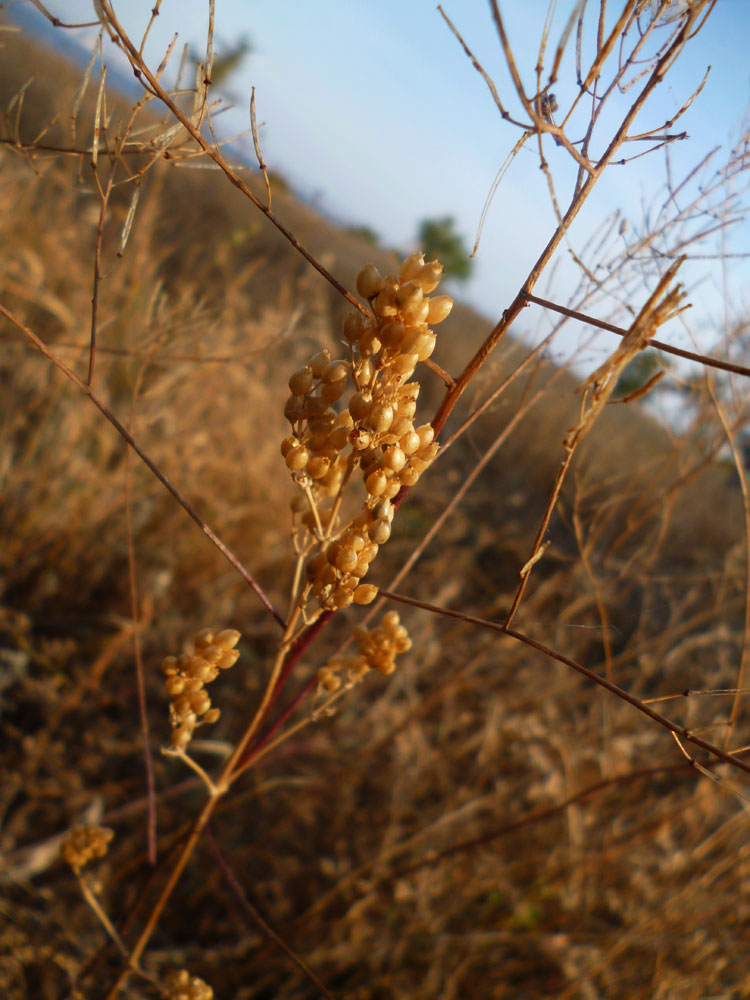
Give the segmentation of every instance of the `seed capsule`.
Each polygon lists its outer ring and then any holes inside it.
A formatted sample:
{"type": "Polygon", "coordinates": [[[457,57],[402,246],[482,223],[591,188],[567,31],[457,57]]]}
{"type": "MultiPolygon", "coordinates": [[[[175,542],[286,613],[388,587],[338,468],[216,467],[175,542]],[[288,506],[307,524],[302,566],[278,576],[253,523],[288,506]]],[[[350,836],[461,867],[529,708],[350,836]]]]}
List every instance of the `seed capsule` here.
{"type": "Polygon", "coordinates": [[[427,322],[431,324],[437,324],[445,320],[450,313],[454,304],[452,298],[447,295],[441,295],[430,299],[428,305],[428,311],[427,322]]]}
{"type": "Polygon", "coordinates": [[[330,465],[330,459],[326,456],[317,456],[310,459],[307,465],[306,471],[312,479],[321,479],[327,472],[330,465]]]}
{"type": "Polygon", "coordinates": [[[309,453],[307,449],[304,445],[298,445],[290,450],[287,454],[285,460],[288,468],[293,471],[300,471],[306,467],[309,457],[309,453]]]}
{"type": "Polygon", "coordinates": [[[425,263],[418,275],[414,278],[420,285],[424,293],[428,294],[434,290],[440,282],[443,274],[443,266],[436,260],[425,263]]]}
{"type": "Polygon", "coordinates": [[[400,344],[405,332],[404,324],[399,321],[394,320],[386,323],[380,328],[379,335],[382,344],[386,347],[396,347],[400,344]]]}
{"type": "Polygon", "coordinates": [[[350,364],[343,360],[333,360],[327,365],[322,372],[321,377],[324,382],[333,383],[338,382],[346,378],[349,372],[350,364]]]}
{"type": "Polygon", "coordinates": [[[356,285],[358,293],[364,298],[370,299],[378,295],[383,285],[383,279],[375,265],[371,264],[367,264],[360,272],[357,278],[356,285]]]}
{"type": "Polygon", "coordinates": [[[336,566],[342,573],[350,573],[355,567],[358,561],[358,556],[354,549],[348,546],[343,546],[339,551],[336,558],[336,566]]]}
{"type": "Polygon", "coordinates": [[[367,418],[368,425],[377,433],[383,433],[388,430],[393,421],[394,413],[393,407],[388,403],[376,403],[371,409],[367,418]]]}
{"type": "Polygon", "coordinates": [[[416,453],[421,446],[421,440],[418,434],[412,429],[403,435],[400,439],[400,446],[407,456],[416,453]]]}
{"type": "Polygon", "coordinates": [[[397,374],[408,377],[412,374],[416,366],[418,359],[417,354],[402,354],[396,359],[390,367],[390,369],[397,374]]]}
{"type": "Polygon", "coordinates": [[[370,584],[362,584],[354,592],[353,598],[355,603],[361,605],[366,605],[372,603],[378,595],[378,588],[370,584]]]}
{"type": "Polygon", "coordinates": [[[387,483],[387,476],[382,470],[378,469],[370,473],[366,478],[365,483],[368,494],[372,496],[380,496],[385,490],[387,483]]]}
{"type": "Polygon", "coordinates": [[[350,400],[348,409],[352,417],[355,421],[361,421],[369,414],[373,404],[370,396],[360,392],[356,392],[352,396],[350,400]]]}
{"type": "Polygon", "coordinates": [[[312,370],[310,366],[306,366],[293,373],[289,380],[289,388],[293,395],[299,396],[303,396],[312,388],[314,381],[312,370]]]}
{"type": "Polygon", "coordinates": [[[415,281],[410,281],[401,285],[395,293],[395,301],[397,306],[401,309],[405,310],[414,308],[422,301],[424,293],[420,285],[415,281]]]}
{"type": "Polygon", "coordinates": [[[391,525],[389,521],[385,519],[378,519],[372,524],[368,530],[369,536],[372,542],[378,545],[385,544],[391,536],[391,525]]]}
{"type": "Polygon", "coordinates": [[[421,447],[429,445],[433,442],[435,434],[434,429],[429,423],[416,428],[416,433],[419,435],[421,447]]]}
{"type": "Polygon", "coordinates": [[[399,282],[408,282],[414,280],[424,268],[424,253],[414,253],[405,258],[399,269],[399,282]]]}
{"type": "Polygon", "coordinates": [[[308,363],[315,378],[320,378],[323,371],[331,359],[330,353],[326,348],[312,357],[308,363]]]}
{"type": "Polygon", "coordinates": [[[363,331],[364,326],[362,314],[357,311],[353,311],[346,314],[343,321],[342,330],[345,338],[352,344],[358,341],[363,331]]]}
{"type": "Polygon", "coordinates": [[[419,473],[414,469],[409,466],[407,466],[398,473],[398,479],[402,485],[410,487],[415,485],[419,478],[419,473]]]}

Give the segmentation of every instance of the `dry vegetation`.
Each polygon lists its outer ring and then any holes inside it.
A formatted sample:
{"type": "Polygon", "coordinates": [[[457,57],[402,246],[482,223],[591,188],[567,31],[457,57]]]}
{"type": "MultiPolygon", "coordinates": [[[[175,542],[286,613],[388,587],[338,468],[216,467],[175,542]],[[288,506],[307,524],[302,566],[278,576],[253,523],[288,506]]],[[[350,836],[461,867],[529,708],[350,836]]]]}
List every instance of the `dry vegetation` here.
{"type": "MultiPolygon", "coordinates": [[[[287,194],[274,192],[272,212],[342,287],[327,282],[263,213],[267,190],[256,170],[236,173],[248,192],[232,187],[222,172],[178,169],[210,145],[210,92],[172,100],[172,113],[152,101],[132,119],[132,107],[62,63],[15,34],[2,36],[0,173],[2,392],[0,399],[0,663],[3,755],[0,991],[11,998],[206,996],[192,976],[228,1000],[547,997],[694,1000],[747,997],[750,857],[746,834],[748,587],[747,497],[739,450],[747,416],[744,376],[697,365],[689,421],[678,435],[651,421],[637,403],[605,406],[617,375],[679,301],[665,255],[698,239],[707,209],[726,221],[738,205],[722,201],[723,183],[742,177],[744,146],[732,152],[716,184],[623,249],[606,219],[565,305],[623,325],[625,345],[585,385],[504,334],[529,297],[499,305],[496,328],[458,305],[440,327],[434,369],[421,375],[420,413],[450,445],[404,500],[369,580],[388,592],[414,643],[391,677],[369,676],[323,714],[315,674],[365,617],[363,607],[322,614],[303,634],[305,650],[287,644],[257,593],[286,610],[295,570],[289,504],[296,490],[280,454],[288,376],[323,346],[339,356],[344,297],[366,260],[392,272],[399,261],[330,226],[287,194]],[[234,759],[243,773],[218,789],[161,748],[169,744],[169,703],[159,662],[210,622],[240,629],[240,661],[210,689],[221,719],[195,734],[190,753],[217,782],[234,759]],[[247,569],[237,571],[194,521],[197,516],[247,569]],[[608,281],[590,281],[593,258],[609,261],[608,281]],[[140,193],[132,229],[128,222],[136,176],[140,193]],[[616,305],[628,298],[636,305],[628,320],[616,305]]],[[[613,36],[649,48],[651,63],[627,96],[624,115],[711,9],[710,2],[691,0],[671,22],[632,0],[613,36]]],[[[564,109],[552,125],[541,100],[545,78],[517,112],[541,152],[550,132],[583,165],[572,205],[605,167],[589,146],[569,142],[564,109]]],[[[604,94],[614,72],[605,59],[592,74],[586,84],[604,94]]],[[[741,330],[727,331],[722,358],[734,357],[741,330]]],[[[126,45],[112,17],[104,33],[126,45]]]]}

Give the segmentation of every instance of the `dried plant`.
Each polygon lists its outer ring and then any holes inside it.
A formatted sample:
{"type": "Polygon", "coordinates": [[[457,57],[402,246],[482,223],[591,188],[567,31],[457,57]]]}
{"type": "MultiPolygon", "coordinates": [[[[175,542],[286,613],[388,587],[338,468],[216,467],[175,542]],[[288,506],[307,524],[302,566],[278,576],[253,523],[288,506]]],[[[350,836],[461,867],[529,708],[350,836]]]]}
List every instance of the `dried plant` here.
{"type": "MultiPolygon", "coordinates": [[[[738,143],[714,181],[687,198],[695,171],[678,183],[670,174],[659,210],[628,243],[617,212],[580,249],[573,246],[572,224],[606,170],[686,138],[674,129],[701,88],[665,123],[636,134],[635,120],[710,15],[716,0],[624,0],[618,13],[577,2],[553,47],[547,19],[531,84],[525,83],[497,3],[489,3],[517,109],[500,92],[444,10],[442,16],[487,85],[503,122],[521,131],[512,155],[534,143],[557,222],[522,286],[466,357],[459,310],[438,289],[443,267],[415,252],[397,264],[347,260],[345,280],[292,233],[262,157],[253,98],[250,126],[262,180],[252,181],[217,138],[211,86],[214,6],[210,0],[206,56],[187,85],[185,59],[170,86],[176,38],[155,70],[142,55],[160,2],[137,43],[125,31],[110,0],[95,0],[100,39],[72,102],[68,137],[54,123],[26,138],[23,89],[11,100],[1,136],[9,186],[32,176],[66,191],[0,285],[0,311],[17,344],[19,335],[86,398],[73,402],[51,381],[45,397],[57,434],[33,426],[27,403],[3,416],[28,468],[38,450],[50,451],[47,479],[61,478],[68,522],[87,526],[69,559],[92,593],[111,588],[130,613],[94,652],[91,676],[61,702],[61,718],[106,689],[101,680],[120,651],[132,647],[149,791],[134,813],[147,813],[147,853],[112,852],[106,902],[81,874],[88,861],[105,856],[113,830],[91,822],[54,841],[119,955],[113,976],[104,969],[109,945],[94,947],[69,977],[79,995],[211,998],[221,975],[238,996],[501,996],[518,980],[525,995],[692,996],[690,954],[680,948],[687,894],[700,895],[702,917],[687,920],[704,959],[716,959],[712,886],[738,892],[748,859],[741,841],[747,762],[746,664],[750,627],[750,505],[743,457],[748,425],[746,394],[731,381],[750,376],[736,345],[747,340],[741,323],[715,357],[672,348],[658,330],[685,312],[687,292],[674,281],[685,256],[743,215],[736,191],[747,167],[746,141],[738,143]],[[210,160],[212,187],[228,180],[279,234],[274,269],[287,277],[262,323],[247,303],[265,255],[240,261],[228,236],[211,263],[230,277],[221,286],[200,280],[199,249],[165,252],[154,191],[168,200],[174,169],[210,160]],[[703,366],[686,431],[658,430],[631,405],[655,387],[658,375],[611,408],[625,366],[651,346],[703,366]],[[546,364],[544,351],[571,320],[602,328],[622,338],[605,362],[577,383],[577,412],[554,403],[555,381],[571,376],[546,364]],[[207,851],[230,892],[231,906],[253,928],[232,961],[227,945],[166,941],[163,926],[187,880],[201,933],[235,924],[195,854],[207,851]],[[50,245],[66,214],[75,220],[86,166],[96,201],[90,271],[74,288],[50,245]],[[171,749],[156,765],[174,782],[175,756],[193,772],[175,792],[205,793],[188,818],[185,804],[157,840],[151,733],[162,746],[169,726],[171,749]],[[128,111],[108,90],[104,65],[92,100],[94,66],[105,43],[123,52],[144,91],[128,111]],[[185,511],[222,560],[193,559],[194,534],[170,554],[168,581],[144,553],[185,535],[175,515],[185,511]],[[311,758],[297,801],[278,804],[271,767],[303,746],[311,758]],[[566,241],[578,275],[561,302],[533,291],[566,241]],[[653,918],[660,883],[647,852],[625,864],[630,846],[657,840],[680,888],[653,918]],[[535,348],[503,341],[511,326],[532,303],[555,323],[535,348]],[[127,541],[117,561],[86,552],[115,511],[127,520],[127,541]],[[350,721],[364,711],[372,728],[353,749],[325,743],[332,716],[350,721]],[[312,267],[349,309],[334,328],[335,307],[313,322],[322,300],[305,282],[312,267]],[[237,629],[205,628],[171,656],[191,612],[244,623],[237,629]],[[568,46],[574,46],[575,97],[563,108],[554,92],[568,46]],[[701,510],[709,490],[744,518],[744,534],[701,510]],[[546,157],[551,142],[575,164],[575,179],[565,195],[546,157]],[[252,371],[260,435],[234,422],[252,371]],[[573,937],[577,919],[595,904],[607,929],[585,943],[573,937]],[[220,830],[231,809],[250,794],[256,801],[241,835],[220,830]],[[415,417],[430,377],[445,387],[431,419],[415,417]],[[503,447],[502,490],[475,490],[503,447]],[[72,474],[97,482],[96,504],[77,505],[72,474]],[[160,656],[167,699],[145,711],[160,656]],[[385,601],[413,610],[406,626],[392,607],[372,629],[367,624],[385,601]],[[307,891],[295,848],[320,865],[307,891]],[[546,405],[547,431],[520,431],[546,405]],[[116,887],[138,883],[115,919],[116,887]],[[632,978],[646,952],[662,970],[632,978]],[[247,885],[274,910],[273,922],[248,898],[247,885]],[[633,452],[652,433],[653,453],[640,463],[633,452]],[[428,548],[435,538],[455,548],[450,560],[428,548]],[[642,790],[657,787],[656,806],[641,811],[642,790]],[[84,347],[85,373],[62,355],[84,347]],[[685,710],[665,716],[654,704],[676,700],[685,710]],[[235,330],[255,322],[244,354],[235,330]],[[292,482],[291,516],[281,480],[285,465],[292,482]],[[81,138],[83,108],[92,122],[90,142],[81,138]],[[117,435],[93,439],[102,418],[117,435]],[[521,474],[527,498],[512,501],[521,474]],[[510,806],[498,824],[497,796],[510,806]],[[322,853],[323,828],[336,849],[322,853]],[[462,521],[460,504],[478,505],[462,521]]],[[[20,477],[7,495],[22,536],[53,547],[59,520],[53,503],[23,504],[31,484],[20,477]]],[[[72,653],[44,646],[8,601],[1,628],[26,661],[50,671],[72,653]]],[[[44,605],[43,555],[28,541],[6,557],[30,604],[44,605]]],[[[734,947],[699,988],[743,990],[748,982],[734,947]]],[[[13,361],[18,397],[37,393],[43,362],[26,354],[13,361]]],[[[28,739],[23,766],[64,769],[55,741],[28,739]]],[[[10,868],[20,880],[47,869],[54,851],[12,852],[10,868]]],[[[126,801],[105,815],[115,829],[130,818],[126,801]]],[[[69,26],[33,0],[60,31],[69,26]]]]}

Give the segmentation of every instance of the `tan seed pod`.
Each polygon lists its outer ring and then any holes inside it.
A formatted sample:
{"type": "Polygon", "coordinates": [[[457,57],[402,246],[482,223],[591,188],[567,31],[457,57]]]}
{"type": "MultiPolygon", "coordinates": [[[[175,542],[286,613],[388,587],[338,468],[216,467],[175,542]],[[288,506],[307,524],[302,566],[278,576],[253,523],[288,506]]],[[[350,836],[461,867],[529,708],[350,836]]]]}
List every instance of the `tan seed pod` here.
{"type": "Polygon", "coordinates": [[[404,354],[419,354],[423,348],[429,341],[429,331],[423,327],[411,327],[406,330],[401,346],[404,354]]]}
{"type": "Polygon", "coordinates": [[[416,453],[421,446],[421,440],[419,436],[414,430],[410,430],[400,438],[400,447],[407,456],[416,453]]]}
{"type": "Polygon", "coordinates": [[[408,306],[403,310],[403,315],[404,321],[411,325],[426,325],[429,308],[427,300],[423,299],[408,306]]]}
{"type": "Polygon", "coordinates": [[[388,499],[383,498],[373,505],[371,509],[373,519],[384,519],[392,522],[396,510],[388,499]]]}
{"type": "Polygon", "coordinates": [[[370,541],[368,542],[361,551],[360,556],[361,559],[369,564],[377,557],[379,547],[378,544],[370,541]]]}
{"type": "Polygon", "coordinates": [[[312,368],[308,365],[291,374],[289,381],[289,387],[292,394],[296,396],[303,396],[310,391],[314,383],[312,368]]]}
{"type": "Polygon", "coordinates": [[[211,701],[208,692],[203,689],[194,693],[191,697],[191,706],[194,713],[199,716],[205,713],[211,706],[211,701]]]}
{"type": "Polygon", "coordinates": [[[394,348],[399,346],[403,338],[405,332],[405,328],[403,323],[397,320],[393,320],[385,323],[381,326],[379,333],[379,337],[383,345],[388,348],[394,348]]]}
{"type": "Polygon", "coordinates": [[[308,363],[315,378],[319,379],[324,369],[330,361],[331,357],[330,353],[327,349],[323,349],[312,357],[308,363]]]}
{"type": "Polygon", "coordinates": [[[378,595],[378,588],[370,584],[361,584],[354,592],[353,599],[355,604],[364,605],[372,603],[378,595]]]}
{"type": "Polygon", "coordinates": [[[214,642],[215,636],[215,629],[209,628],[205,628],[196,633],[193,638],[193,642],[197,652],[203,647],[209,646],[214,642]]]}
{"type": "MultiPolygon", "coordinates": [[[[394,293],[390,290],[382,289],[374,300],[373,308],[377,316],[384,319],[397,317],[399,311],[395,301],[394,293]]],[[[363,337],[360,341],[360,346],[362,343],[363,337]]]]}
{"type": "Polygon", "coordinates": [[[391,480],[390,478],[383,494],[383,498],[393,499],[397,496],[401,489],[401,483],[395,476],[391,480]]]}
{"type": "Polygon", "coordinates": [[[193,727],[189,725],[183,724],[172,730],[171,738],[172,744],[177,750],[184,750],[192,737],[193,727]]]}
{"type": "Polygon", "coordinates": [[[174,656],[167,656],[162,661],[161,667],[163,672],[168,676],[176,674],[179,669],[177,662],[177,658],[174,656]]]}
{"type": "Polygon", "coordinates": [[[317,456],[310,459],[307,465],[306,471],[312,479],[321,479],[327,472],[330,465],[330,459],[326,456],[317,456]]]}
{"type": "Polygon", "coordinates": [[[394,360],[394,361],[389,367],[390,370],[397,374],[408,377],[414,372],[418,359],[416,354],[402,354],[394,360]]]}
{"type": "Polygon", "coordinates": [[[454,304],[452,298],[447,295],[440,295],[428,300],[428,307],[427,322],[431,324],[437,324],[445,320],[450,313],[454,304]]]}
{"type": "Polygon", "coordinates": [[[356,565],[352,571],[352,576],[359,580],[366,576],[369,569],[369,563],[365,561],[362,557],[359,557],[356,565]]]}
{"type": "Polygon", "coordinates": [[[343,360],[333,360],[326,366],[321,375],[321,379],[327,383],[334,383],[346,379],[349,373],[350,367],[349,363],[343,360]]]}
{"type": "Polygon", "coordinates": [[[413,280],[417,281],[426,295],[432,292],[439,284],[443,274],[443,266],[436,260],[425,263],[417,276],[413,280]]]}
{"type": "Polygon", "coordinates": [[[343,395],[346,390],[347,384],[345,379],[337,382],[325,383],[321,386],[321,396],[329,403],[335,402],[343,395]]]}
{"type": "Polygon", "coordinates": [[[350,433],[350,440],[355,451],[360,451],[368,449],[371,443],[371,434],[366,430],[359,428],[354,428],[350,433]]]}
{"type": "Polygon", "coordinates": [[[411,281],[417,277],[423,269],[424,265],[424,253],[413,253],[405,258],[399,269],[398,276],[400,282],[406,282],[411,281]]]}
{"type": "Polygon", "coordinates": [[[214,640],[216,645],[220,646],[222,649],[227,650],[233,649],[238,643],[241,637],[241,632],[235,629],[227,628],[218,633],[214,640]]]}
{"type": "Polygon", "coordinates": [[[414,469],[409,466],[407,466],[398,473],[398,478],[401,484],[408,487],[414,486],[418,481],[419,477],[419,473],[414,469]]]}
{"type": "Polygon", "coordinates": [[[395,294],[395,301],[400,310],[410,310],[414,308],[422,301],[424,293],[422,287],[415,281],[410,281],[400,285],[395,294]]]}
{"type": "Polygon", "coordinates": [[[343,573],[350,573],[355,567],[358,560],[358,556],[354,549],[348,546],[342,546],[336,557],[336,567],[343,573]]]}
{"type": "Polygon", "coordinates": [[[359,343],[360,353],[362,357],[376,354],[381,350],[382,344],[379,338],[377,328],[368,328],[363,333],[359,343]]]}
{"type": "Polygon", "coordinates": [[[366,544],[365,539],[362,533],[358,531],[350,530],[346,535],[342,541],[344,546],[352,548],[356,554],[362,551],[366,544]]]}
{"type": "Polygon", "coordinates": [[[304,398],[293,395],[287,400],[284,409],[284,415],[289,421],[293,423],[302,418],[304,411],[304,398]]]}
{"type": "Polygon", "coordinates": [[[368,533],[371,541],[378,545],[382,545],[386,543],[390,537],[391,533],[391,525],[389,521],[385,519],[380,519],[373,522],[369,529],[368,533]]]}
{"type": "Polygon", "coordinates": [[[363,319],[362,314],[358,311],[353,311],[346,314],[343,321],[342,330],[345,338],[352,344],[358,341],[363,331],[363,319]]]}
{"type": "Polygon", "coordinates": [[[335,609],[342,609],[349,606],[353,603],[353,594],[350,589],[340,586],[335,589],[331,596],[330,602],[335,609]]]}
{"type": "Polygon", "coordinates": [[[398,472],[405,466],[407,459],[405,454],[401,448],[397,446],[390,446],[384,453],[382,463],[384,468],[394,472],[398,472]]]}
{"type": "Polygon", "coordinates": [[[285,457],[292,448],[299,445],[299,439],[292,435],[291,435],[284,438],[281,443],[280,450],[283,457],[285,457]]]}
{"type": "Polygon", "coordinates": [[[358,292],[364,299],[370,299],[378,295],[383,286],[383,280],[381,275],[377,268],[372,264],[367,264],[360,272],[357,277],[356,286],[358,292]]]}
{"type": "Polygon", "coordinates": [[[355,381],[359,387],[364,387],[369,385],[373,379],[374,371],[374,367],[369,358],[365,358],[358,363],[355,372],[355,381]]]}
{"type": "Polygon", "coordinates": [[[292,471],[301,471],[307,465],[309,457],[309,452],[305,446],[300,445],[291,449],[287,454],[285,459],[287,467],[292,471]]]}
{"type": "Polygon", "coordinates": [[[436,335],[428,329],[426,332],[426,338],[421,349],[416,353],[420,362],[426,361],[433,353],[436,345],[436,335]]]}
{"type": "Polygon", "coordinates": [[[431,463],[423,460],[417,455],[415,455],[410,458],[410,463],[411,469],[419,475],[426,471],[431,463]]]}
{"type": "Polygon", "coordinates": [[[435,435],[434,428],[429,424],[424,424],[417,428],[416,431],[420,438],[420,443],[422,448],[432,443],[435,435]]]}
{"type": "Polygon", "coordinates": [[[377,433],[384,433],[389,429],[393,421],[394,415],[394,410],[391,404],[382,402],[378,402],[373,405],[367,417],[367,422],[370,428],[377,433]]]}
{"type": "Polygon", "coordinates": [[[384,614],[381,620],[381,627],[387,631],[385,632],[390,632],[400,625],[400,617],[397,611],[391,610],[384,614]]]}
{"type": "Polygon", "coordinates": [[[171,696],[176,696],[183,693],[185,686],[185,679],[179,675],[168,676],[164,686],[167,693],[171,696]]]}
{"type": "Polygon", "coordinates": [[[220,715],[220,709],[215,707],[210,709],[205,715],[203,719],[204,722],[209,724],[214,723],[219,719],[220,715]]]}
{"type": "Polygon", "coordinates": [[[387,478],[385,473],[381,469],[376,469],[366,477],[365,484],[368,494],[372,496],[381,496],[385,489],[387,484],[387,478]]]}
{"type": "Polygon", "coordinates": [[[372,408],[373,404],[371,396],[360,391],[356,391],[351,397],[348,408],[351,415],[354,421],[361,421],[365,419],[372,408]]]}
{"type": "Polygon", "coordinates": [[[238,649],[227,649],[217,663],[216,666],[222,670],[231,668],[238,660],[240,653],[238,649]]]}

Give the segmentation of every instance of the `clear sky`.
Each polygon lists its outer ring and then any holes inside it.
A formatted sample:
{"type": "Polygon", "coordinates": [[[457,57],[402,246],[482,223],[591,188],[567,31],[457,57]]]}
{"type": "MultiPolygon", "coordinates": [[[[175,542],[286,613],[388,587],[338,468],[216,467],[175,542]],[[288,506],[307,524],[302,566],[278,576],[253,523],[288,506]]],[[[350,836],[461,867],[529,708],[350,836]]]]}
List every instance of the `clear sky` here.
{"type": "MultiPolygon", "coordinates": [[[[519,135],[515,129],[502,121],[486,87],[451,34],[432,0],[216,0],[216,47],[218,51],[246,34],[253,50],[230,87],[242,100],[225,118],[224,128],[238,131],[247,126],[249,91],[254,85],[264,156],[268,165],[289,177],[296,189],[340,221],[372,227],[387,245],[411,250],[420,219],[452,214],[468,245],[472,245],[482,206],[495,174],[519,135]]],[[[655,126],[673,114],[712,65],[707,86],[677,127],[689,131],[691,141],[672,146],[677,166],[696,163],[708,148],[735,141],[750,100],[750,0],[719,0],[710,20],[641,122],[643,129],[655,126]]],[[[552,230],[553,216],[536,152],[523,150],[509,171],[491,208],[472,280],[461,293],[490,317],[497,318],[517,290],[552,230]]],[[[664,156],[658,153],[609,172],[573,231],[582,237],[601,215],[620,205],[636,222],[642,198],[664,181],[664,156]]],[[[517,108],[486,0],[445,0],[444,8],[512,108],[517,108]]],[[[548,0],[504,0],[500,5],[527,89],[532,92],[538,42],[548,0]]],[[[175,31],[198,51],[204,44],[208,4],[203,0],[164,0],[149,45],[155,66],[175,31]]],[[[152,0],[115,0],[115,7],[132,36],[138,38],[153,5],[152,0]]],[[[91,3],[86,0],[48,0],[49,9],[68,20],[91,18],[91,3]]],[[[567,155],[547,140],[550,165],[563,182],[572,176],[567,155]]],[[[571,65],[565,64],[555,91],[562,107],[575,91],[571,65]]],[[[559,0],[551,38],[553,46],[573,4],[559,0]]],[[[735,233],[730,249],[750,252],[750,228],[735,233]]],[[[707,282],[718,287],[721,278],[711,274],[707,282]]]]}

